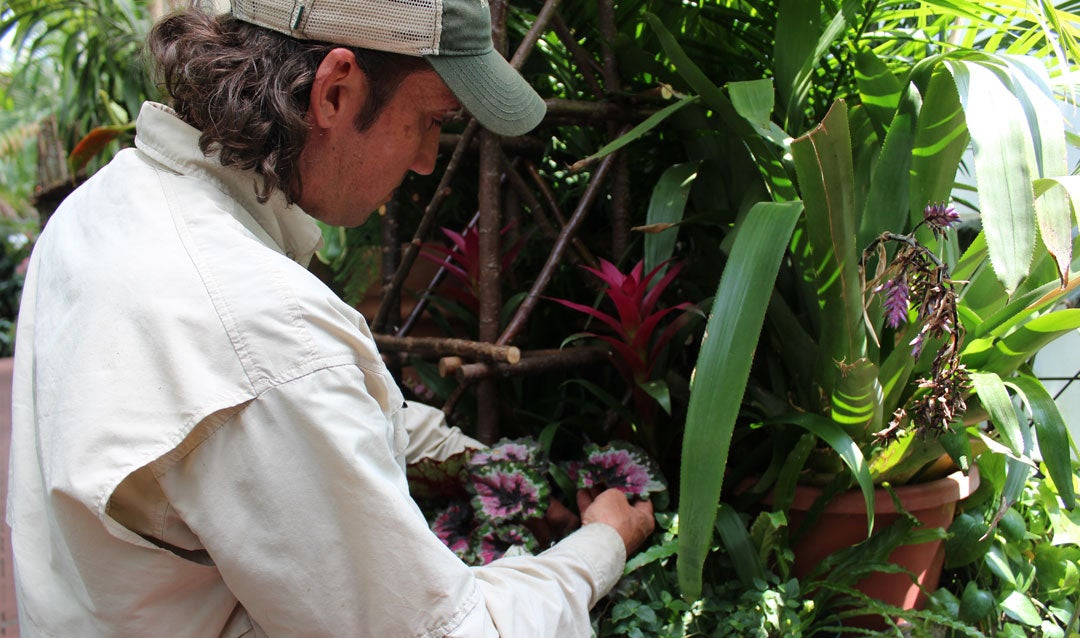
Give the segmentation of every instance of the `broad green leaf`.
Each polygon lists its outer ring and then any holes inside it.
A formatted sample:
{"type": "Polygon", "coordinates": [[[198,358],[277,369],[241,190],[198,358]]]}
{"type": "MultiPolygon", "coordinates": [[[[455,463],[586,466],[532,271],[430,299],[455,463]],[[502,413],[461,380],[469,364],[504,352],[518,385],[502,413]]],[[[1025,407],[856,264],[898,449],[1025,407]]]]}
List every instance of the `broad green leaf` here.
{"type": "MultiPolygon", "coordinates": [[[[1031,132],[1039,178],[1045,178],[1067,175],[1068,169],[1064,122],[1060,108],[1049,86],[1049,79],[1044,67],[1028,58],[1014,57],[1007,59],[1013,91],[1019,99],[1028,117],[1028,127],[1031,132]]],[[[1065,189],[1054,188],[1045,191],[1035,199],[1035,213],[1043,243],[1054,259],[1060,280],[1066,284],[1072,255],[1071,208],[1070,197],[1065,189]]]]}
{"type": "Polygon", "coordinates": [[[680,526],[678,572],[680,587],[684,598],[695,601],[701,594],[703,565],[708,552],[720,497],[731,437],[774,282],[796,221],[802,210],[801,202],[757,203],[736,231],[738,235],[720,281],[693,375],[684,435],[679,508],[680,526]]]}
{"type": "Polygon", "coordinates": [[[680,75],[716,113],[725,127],[744,141],[765,180],[765,186],[776,201],[795,201],[798,197],[791,178],[788,174],[774,148],[769,146],[747,121],[739,115],[721,89],[709,79],[701,69],[685,52],[671,33],[656,15],[646,12],[645,19],[656,34],[665,52],[680,75]]]}
{"type": "Polygon", "coordinates": [[[757,133],[774,144],[783,147],[789,136],[770,119],[774,108],[774,94],[773,83],[771,79],[731,82],[725,85],[733,107],[740,116],[747,120],[757,133]]]}
{"type": "Polygon", "coordinates": [[[866,440],[869,434],[877,431],[881,428],[883,395],[882,388],[878,381],[878,366],[868,359],[862,358],[849,365],[840,365],[840,373],[830,398],[832,421],[838,425],[853,439],[861,441],[866,440]]]}
{"type": "Polygon", "coordinates": [[[842,100],[835,103],[819,126],[792,142],[791,147],[801,192],[806,210],[807,234],[811,249],[822,312],[821,360],[820,369],[825,390],[830,391],[838,375],[837,366],[853,362],[865,355],[865,333],[862,318],[862,295],[855,239],[858,225],[854,208],[853,173],[846,105],[842,100]]]}
{"type": "Polygon", "coordinates": [[[858,446],[843,430],[829,419],[813,413],[800,413],[782,416],[774,421],[781,423],[790,423],[802,427],[826,442],[838,455],[851,472],[862,492],[866,503],[868,523],[867,535],[872,534],[874,518],[874,485],[866,460],[858,446]]]}
{"type": "Polygon", "coordinates": [[[1052,543],[1054,546],[1067,545],[1080,546],[1080,510],[1070,510],[1062,511],[1059,505],[1058,498],[1047,481],[1039,483],[1038,490],[1041,505],[1044,509],[1049,519],[1054,531],[1052,543]]]}
{"type": "Polygon", "coordinates": [[[1004,441],[1012,452],[1017,455],[1025,454],[1023,438],[1015,410],[1004,383],[996,373],[974,372],[970,375],[974,389],[982,404],[986,409],[995,428],[1003,437],[1004,441]]]}
{"type": "Polygon", "coordinates": [[[346,235],[345,228],[332,226],[321,222],[317,222],[321,231],[323,242],[321,247],[314,253],[320,262],[329,265],[337,263],[345,256],[346,250],[346,235]]]}
{"type": "Polygon", "coordinates": [[[855,76],[862,104],[866,107],[875,126],[881,132],[888,130],[904,93],[904,86],[873,51],[863,47],[855,53],[855,76]]]}
{"type": "Polygon", "coordinates": [[[999,374],[1010,374],[1039,351],[1058,338],[1080,328],[1080,308],[1070,308],[1056,311],[1035,318],[1022,325],[1003,338],[996,341],[987,361],[982,367],[999,374]]]}
{"type": "Polygon", "coordinates": [[[1012,454],[1019,458],[1008,458],[1006,462],[1006,480],[1003,488],[1001,510],[1007,509],[1020,495],[1032,468],[1025,460],[1031,452],[1031,438],[1028,430],[1020,426],[1014,407],[1004,383],[998,375],[993,373],[976,372],[971,374],[971,381],[979,400],[986,409],[995,428],[1012,454]]]}
{"type": "Polygon", "coordinates": [[[660,177],[652,192],[647,215],[647,224],[651,226],[658,224],[671,224],[672,226],[659,232],[645,235],[644,244],[645,272],[649,272],[672,256],[677,239],[678,223],[682,221],[687,200],[691,187],[696,179],[699,162],[689,162],[668,167],[660,177]]]}
{"type": "Polygon", "coordinates": [[[945,64],[953,74],[974,148],[974,159],[982,222],[994,271],[1008,292],[1012,292],[1029,270],[1035,239],[1034,221],[1030,212],[1034,207],[1033,181],[1035,160],[1033,147],[1023,110],[1018,100],[1001,81],[995,72],[980,63],[966,60],[946,60],[945,64]]]}
{"type": "Polygon", "coordinates": [[[968,130],[954,81],[949,73],[938,68],[932,72],[923,94],[923,103],[919,113],[911,165],[910,195],[909,200],[912,224],[922,221],[922,212],[927,204],[949,200],[952,192],[959,162],[968,144],[968,130]]]}
{"type": "Polygon", "coordinates": [[[972,461],[972,450],[969,437],[961,426],[959,430],[951,429],[949,432],[939,435],[939,441],[959,469],[966,472],[970,469],[972,461]]]}
{"type": "Polygon", "coordinates": [[[1046,177],[1035,180],[1034,184],[1036,203],[1041,206],[1035,210],[1039,215],[1039,224],[1041,236],[1047,248],[1055,258],[1064,285],[1068,285],[1068,270],[1072,257],[1072,236],[1073,220],[1080,226],[1080,176],[1071,175],[1067,176],[1046,177]],[[1040,204],[1045,199],[1051,200],[1048,206],[1040,204]],[[1059,200],[1063,200],[1064,205],[1059,205],[1059,200]]]}
{"type": "Polygon", "coordinates": [[[782,106],[788,113],[792,101],[797,101],[798,87],[800,80],[800,72],[807,61],[817,59],[814,54],[818,39],[823,31],[821,3],[802,0],[779,0],[776,11],[777,19],[773,44],[773,60],[772,69],[775,76],[782,106]]]}
{"type": "Polygon", "coordinates": [[[744,524],[739,515],[730,505],[722,504],[718,507],[716,526],[717,533],[731,561],[737,576],[744,586],[751,587],[755,579],[763,582],[766,577],[764,568],[744,524]]]}
{"type": "MultiPolygon", "coordinates": [[[[792,90],[786,101],[786,116],[784,124],[789,128],[799,125],[803,108],[809,95],[815,73],[819,66],[819,61],[843,36],[848,26],[849,15],[853,14],[856,7],[855,0],[845,0],[837,12],[821,32],[811,53],[802,57],[802,64],[792,84],[792,90]]],[[[818,4],[799,0],[790,0],[790,4],[799,4],[812,6],[818,11],[818,4]]],[[[783,41],[777,38],[777,46],[783,46],[783,41]]]]}
{"type": "Polygon", "coordinates": [[[655,380],[639,383],[639,387],[655,400],[667,414],[671,415],[671,400],[669,388],[667,383],[661,380],[655,380]]]}
{"type": "Polygon", "coordinates": [[[1075,495],[1073,489],[1073,476],[1068,429],[1057,405],[1041,382],[1033,377],[1021,376],[1008,379],[1006,384],[1011,386],[1022,395],[1030,410],[1042,459],[1067,508],[1072,509],[1075,505],[1075,495]]]}
{"type": "Polygon", "coordinates": [[[1027,594],[1017,591],[1012,591],[1000,602],[1000,606],[1006,615],[1026,625],[1033,627],[1038,627],[1041,623],[1041,617],[1037,609],[1031,599],[1027,594]]]}
{"type": "Polygon", "coordinates": [[[863,249],[884,231],[899,232],[906,232],[909,215],[909,193],[912,156],[915,140],[916,126],[922,104],[921,96],[913,85],[908,85],[888,128],[883,147],[874,171],[859,225],[857,248],[863,249]]]}

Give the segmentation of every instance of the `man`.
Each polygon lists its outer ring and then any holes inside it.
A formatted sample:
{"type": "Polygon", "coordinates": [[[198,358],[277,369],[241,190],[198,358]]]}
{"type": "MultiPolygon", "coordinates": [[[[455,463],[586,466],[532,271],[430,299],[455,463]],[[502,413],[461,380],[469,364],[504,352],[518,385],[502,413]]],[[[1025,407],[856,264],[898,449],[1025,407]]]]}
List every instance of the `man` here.
{"type": "Polygon", "coordinates": [[[518,135],[538,124],[544,104],[491,48],[488,10],[482,0],[236,0],[232,15],[216,17],[194,10],[167,17],[151,34],[151,48],[176,108],[145,104],[137,123],[136,148],[122,151],[62,205],[38,241],[27,276],[17,346],[10,507],[23,636],[588,636],[588,609],[615,584],[626,557],[653,529],[649,503],[630,504],[617,492],[579,496],[584,526],[546,552],[469,568],[436,540],[407,492],[405,459],[444,457],[476,443],[443,423],[438,410],[405,402],[382,363],[363,319],[305,269],[320,238],[312,217],[340,225],[357,225],[388,198],[408,170],[423,174],[433,171],[441,120],[463,105],[497,134],[518,135]]]}

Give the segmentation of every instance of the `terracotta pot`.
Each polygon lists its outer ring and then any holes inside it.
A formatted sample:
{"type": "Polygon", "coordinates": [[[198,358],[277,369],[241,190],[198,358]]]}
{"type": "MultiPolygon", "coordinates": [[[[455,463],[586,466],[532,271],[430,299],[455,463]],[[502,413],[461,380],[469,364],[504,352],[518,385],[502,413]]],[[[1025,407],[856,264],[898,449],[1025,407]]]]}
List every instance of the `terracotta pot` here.
{"type": "MultiPolygon", "coordinates": [[[[801,578],[807,575],[827,556],[837,550],[854,545],[866,539],[867,528],[865,500],[861,491],[855,490],[834,497],[810,531],[805,534],[794,548],[794,574],[801,578]]],[[[956,503],[969,495],[979,486],[978,470],[973,467],[969,476],[958,471],[940,480],[895,488],[895,492],[906,510],[919,519],[925,528],[948,528],[954,517],[956,503]]],[[[873,598],[903,609],[924,609],[927,596],[905,573],[875,573],[858,583],[855,588],[873,598]]],[[[889,562],[906,568],[917,576],[919,584],[929,593],[937,589],[944,559],[944,546],[942,540],[923,543],[898,547],[889,557],[889,562]]],[[[808,510],[821,493],[819,488],[798,485],[789,514],[791,530],[797,530],[808,510]]],[[[891,497],[885,490],[879,489],[875,492],[875,531],[892,524],[899,518],[891,497]]],[[[854,620],[851,625],[879,629],[884,625],[879,617],[867,617],[854,620]]]]}

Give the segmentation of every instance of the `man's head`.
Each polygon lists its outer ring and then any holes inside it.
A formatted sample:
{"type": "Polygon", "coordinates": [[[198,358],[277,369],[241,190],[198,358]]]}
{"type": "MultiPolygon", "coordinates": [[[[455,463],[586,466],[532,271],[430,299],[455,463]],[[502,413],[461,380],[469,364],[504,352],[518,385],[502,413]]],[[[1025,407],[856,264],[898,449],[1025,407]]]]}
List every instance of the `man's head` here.
{"type": "Polygon", "coordinates": [[[200,147],[209,154],[217,154],[224,165],[257,171],[262,180],[255,189],[262,200],[278,190],[321,220],[348,225],[359,223],[386,198],[408,170],[431,172],[441,120],[464,103],[483,124],[501,134],[522,134],[543,119],[544,103],[491,47],[489,16],[479,0],[235,0],[233,13],[215,17],[196,10],[174,14],[157,24],[151,34],[150,47],[174,106],[184,120],[201,130],[200,147]],[[437,30],[402,26],[401,18],[416,20],[427,15],[437,30]],[[482,22],[483,38],[475,27],[482,22]]]}
{"type": "Polygon", "coordinates": [[[539,96],[493,47],[488,0],[232,0],[232,14],[238,18],[302,40],[313,40],[425,58],[467,110],[487,129],[504,136],[522,135],[536,126],[545,114],[545,105],[539,96]]]}

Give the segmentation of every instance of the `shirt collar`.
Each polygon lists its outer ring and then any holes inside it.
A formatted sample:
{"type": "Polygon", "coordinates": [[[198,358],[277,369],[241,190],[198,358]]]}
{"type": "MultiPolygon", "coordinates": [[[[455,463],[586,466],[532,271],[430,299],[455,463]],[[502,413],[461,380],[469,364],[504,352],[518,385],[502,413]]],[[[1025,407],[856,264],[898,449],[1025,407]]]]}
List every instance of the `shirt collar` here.
{"type": "Polygon", "coordinates": [[[197,175],[212,182],[240,205],[268,235],[282,253],[306,267],[322,242],[321,230],[314,220],[298,206],[287,204],[282,193],[275,190],[266,204],[256,200],[255,187],[259,177],[254,171],[223,167],[216,157],[204,155],[198,144],[200,132],[180,119],[177,113],[166,105],[146,101],[142,107],[136,123],[135,146],[159,162],[181,174],[197,175]]]}

